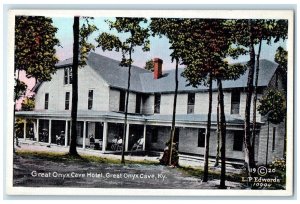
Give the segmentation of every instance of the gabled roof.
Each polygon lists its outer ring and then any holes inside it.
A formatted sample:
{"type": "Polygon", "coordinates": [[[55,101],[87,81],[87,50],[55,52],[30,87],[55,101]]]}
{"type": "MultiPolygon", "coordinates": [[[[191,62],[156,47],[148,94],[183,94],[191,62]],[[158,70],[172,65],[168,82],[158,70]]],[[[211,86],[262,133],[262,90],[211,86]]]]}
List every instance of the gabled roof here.
{"type": "MultiPolygon", "coordinates": [[[[128,67],[121,67],[120,65],[120,61],[119,61],[91,52],[88,57],[87,64],[89,66],[105,80],[111,87],[123,89],[127,89],[128,69],[128,67]]],[[[131,77],[130,90],[138,92],[142,92],[142,84],[140,80],[140,74],[147,73],[151,74],[151,71],[146,70],[142,68],[136,66],[132,66],[131,69],[131,77]]],[[[70,58],[63,61],[57,63],[56,66],[58,68],[70,66],[72,66],[72,58],[70,58]]]]}
{"type": "MultiPolygon", "coordinates": [[[[175,82],[175,70],[171,70],[169,71],[163,72],[163,76],[158,79],[154,80],[152,73],[146,73],[140,75],[143,86],[143,92],[174,92],[175,82]]],[[[270,61],[266,60],[260,60],[260,66],[258,82],[258,86],[265,87],[263,86],[268,86],[270,81],[276,70],[278,65],[270,61]]],[[[188,82],[186,80],[181,74],[183,73],[184,69],[182,68],[178,70],[178,92],[197,91],[203,91],[208,90],[208,86],[200,85],[196,88],[191,86],[187,86],[188,82]]],[[[244,74],[240,76],[237,80],[224,80],[222,86],[223,84],[223,89],[238,88],[242,88],[247,87],[248,72],[249,70],[247,69],[244,74]]],[[[217,85],[216,81],[213,81],[212,89],[217,89],[217,85]]]]}
{"type": "MultiPolygon", "coordinates": [[[[127,89],[128,73],[128,67],[122,67],[118,64],[121,62],[116,60],[94,53],[90,53],[87,64],[97,72],[111,87],[119,88],[123,89],[127,89]]],[[[140,74],[142,74],[147,73],[152,74],[151,72],[145,69],[135,66],[131,66],[131,71],[130,90],[138,92],[142,92],[142,83],[140,80],[140,74]]]]}
{"type": "MultiPolygon", "coordinates": [[[[174,92],[175,82],[175,70],[163,71],[163,75],[158,79],[153,79],[153,73],[149,71],[142,68],[136,66],[132,66],[131,73],[131,80],[130,89],[131,91],[147,93],[158,93],[174,92]]],[[[119,66],[120,62],[116,60],[94,53],[90,53],[88,57],[87,65],[93,69],[107,82],[109,86],[122,89],[127,89],[128,68],[119,66]]],[[[263,87],[268,86],[270,81],[275,73],[278,65],[275,63],[264,59],[260,61],[260,69],[258,82],[258,86],[263,87]]],[[[179,68],[179,81],[178,92],[187,92],[206,91],[208,87],[201,85],[196,88],[191,86],[187,86],[188,83],[185,78],[181,75],[184,70],[183,68],[179,68]]],[[[248,69],[247,71],[236,80],[227,80],[223,81],[223,89],[239,88],[247,87],[248,69]]],[[[56,64],[57,68],[65,67],[72,65],[72,58],[60,62],[56,64]]],[[[215,81],[213,83],[213,89],[217,89],[217,85],[215,81]]]]}

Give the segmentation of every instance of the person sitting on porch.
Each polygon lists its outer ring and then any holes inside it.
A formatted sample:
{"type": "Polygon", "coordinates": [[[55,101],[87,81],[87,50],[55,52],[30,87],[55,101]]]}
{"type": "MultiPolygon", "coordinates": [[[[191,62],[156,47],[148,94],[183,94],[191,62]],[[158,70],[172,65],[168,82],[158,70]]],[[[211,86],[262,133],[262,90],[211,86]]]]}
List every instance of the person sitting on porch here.
{"type": "Polygon", "coordinates": [[[41,140],[39,141],[43,142],[46,142],[48,139],[48,129],[44,128],[43,130],[42,128],[41,136],[41,140]]]}
{"type": "Polygon", "coordinates": [[[60,143],[60,136],[58,135],[56,135],[56,144],[59,145],[60,143]]]}
{"type": "Polygon", "coordinates": [[[141,149],[142,151],[143,147],[144,139],[143,137],[140,137],[138,141],[134,144],[131,150],[131,151],[141,149]]]}
{"type": "Polygon", "coordinates": [[[122,149],[122,147],[123,141],[121,137],[119,137],[117,141],[117,145],[116,150],[119,151],[117,150],[121,151],[122,149]]]}
{"type": "Polygon", "coordinates": [[[93,149],[95,148],[95,139],[93,134],[89,135],[90,144],[90,148],[93,149]]]}
{"type": "Polygon", "coordinates": [[[29,131],[29,136],[30,140],[34,140],[34,132],[32,126],[29,131]]]}
{"type": "Polygon", "coordinates": [[[64,131],[61,131],[60,135],[56,135],[56,144],[59,145],[63,145],[65,136],[64,133],[64,131]]]}
{"type": "Polygon", "coordinates": [[[115,150],[116,150],[118,139],[118,138],[116,135],[112,141],[111,149],[114,151],[115,150]]]}

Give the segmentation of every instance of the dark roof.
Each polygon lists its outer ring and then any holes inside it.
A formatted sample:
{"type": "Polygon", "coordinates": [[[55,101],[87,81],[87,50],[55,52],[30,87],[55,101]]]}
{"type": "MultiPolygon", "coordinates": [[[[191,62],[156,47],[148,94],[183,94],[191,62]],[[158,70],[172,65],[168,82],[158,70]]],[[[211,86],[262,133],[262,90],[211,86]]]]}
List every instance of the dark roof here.
{"type": "MultiPolygon", "coordinates": [[[[89,66],[93,69],[112,87],[124,89],[127,89],[128,67],[121,67],[120,65],[120,61],[115,60],[98,54],[91,52],[88,57],[87,64],[89,66]]],[[[140,74],[149,73],[151,74],[151,72],[142,68],[136,66],[132,66],[131,69],[131,77],[130,90],[138,92],[142,92],[142,84],[140,80],[140,74]]],[[[57,68],[65,67],[67,66],[71,66],[72,64],[72,58],[70,58],[65,60],[58,63],[56,64],[57,68]]]]}
{"type": "Polygon", "coordinates": [[[69,58],[58,62],[56,65],[57,68],[69,66],[72,66],[73,60],[73,58],[69,58]]]}
{"type": "MultiPolygon", "coordinates": [[[[131,75],[131,79],[130,90],[133,91],[146,93],[165,92],[174,92],[175,82],[175,70],[163,71],[163,75],[158,79],[153,79],[153,73],[149,71],[142,68],[136,66],[132,66],[131,75]]],[[[128,68],[119,66],[120,62],[116,60],[94,53],[90,53],[87,64],[92,68],[112,87],[124,89],[127,89],[128,68]]],[[[273,62],[266,60],[262,59],[260,62],[260,69],[258,82],[258,86],[263,87],[268,86],[270,81],[274,74],[277,68],[277,64],[273,62]]],[[[186,80],[181,74],[185,69],[181,68],[177,71],[179,71],[179,81],[178,92],[184,92],[205,91],[209,87],[201,85],[196,88],[191,86],[187,86],[188,82],[186,80]]],[[[223,89],[238,88],[242,88],[247,87],[248,70],[236,80],[227,80],[223,81],[223,89]]],[[[72,65],[72,58],[60,62],[56,65],[58,68],[72,65]]],[[[218,88],[216,83],[214,80],[213,85],[213,89],[218,88]]]]}
{"type": "MultiPolygon", "coordinates": [[[[153,74],[149,73],[141,74],[141,81],[143,85],[143,92],[173,92],[175,85],[175,70],[171,70],[169,71],[163,72],[163,76],[161,78],[154,80],[153,78],[153,74]]],[[[271,79],[275,72],[277,68],[277,64],[267,60],[260,60],[260,68],[258,82],[258,86],[268,86],[271,79]]],[[[178,92],[191,91],[204,91],[208,89],[208,86],[200,85],[196,88],[191,86],[187,86],[188,82],[181,74],[185,70],[182,68],[178,70],[179,79],[178,88],[178,92]]],[[[248,68],[245,73],[236,80],[224,80],[222,86],[223,84],[223,89],[236,88],[240,88],[247,87],[248,72],[248,68]]],[[[213,81],[212,89],[217,89],[217,85],[216,81],[213,81]]]]}

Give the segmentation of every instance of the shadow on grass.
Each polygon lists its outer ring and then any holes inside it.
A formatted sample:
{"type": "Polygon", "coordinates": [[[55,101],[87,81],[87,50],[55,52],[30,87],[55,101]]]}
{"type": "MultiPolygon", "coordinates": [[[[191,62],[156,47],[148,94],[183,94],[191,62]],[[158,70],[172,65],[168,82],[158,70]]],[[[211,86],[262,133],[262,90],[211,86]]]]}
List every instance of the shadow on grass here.
{"type": "MultiPolygon", "coordinates": [[[[68,162],[87,163],[91,163],[91,162],[95,163],[99,163],[116,164],[123,165],[120,159],[116,159],[97,156],[89,155],[79,155],[81,154],[76,155],[72,155],[68,153],[63,153],[36,151],[17,151],[15,154],[22,157],[32,157],[37,158],[42,160],[46,160],[56,162],[68,162]]],[[[148,161],[147,160],[139,161],[125,160],[125,165],[129,164],[133,164],[154,165],[158,165],[158,162],[148,161]]]]}
{"type": "MultiPolygon", "coordinates": [[[[184,167],[180,166],[182,167],[177,168],[184,173],[185,173],[192,176],[202,179],[203,177],[203,172],[204,172],[202,168],[184,167]]],[[[246,175],[241,174],[227,173],[226,178],[226,180],[234,182],[241,182],[241,177],[246,176],[246,175]]],[[[210,169],[208,176],[208,180],[220,179],[220,171],[211,171],[210,169]]]]}

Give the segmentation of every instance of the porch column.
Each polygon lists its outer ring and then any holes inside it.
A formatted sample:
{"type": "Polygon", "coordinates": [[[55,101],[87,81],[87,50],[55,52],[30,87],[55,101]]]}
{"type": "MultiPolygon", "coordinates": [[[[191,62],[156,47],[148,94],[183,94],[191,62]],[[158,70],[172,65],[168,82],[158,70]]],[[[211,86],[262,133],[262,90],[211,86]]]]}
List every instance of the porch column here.
{"type": "Polygon", "coordinates": [[[68,138],[68,120],[66,120],[65,123],[65,146],[67,146],[68,138]]]}
{"type": "Polygon", "coordinates": [[[33,121],[33,141],[35,139],[36,135],[36,123],[37,122],[33,121]]]}
{"type": "Polygon", "coordinates": [[[105,152],[106,150],[107,140],[108,130],[107,132],[108,128],[108,123],[106,122],[104,122],[103,127],[103,137],[102,148],[102,152],[105,152]]]}
{"type": "Polygon", "coordinates": [[[144,139],[143,146],[143,151],[145,151],[146,135],[146,125],[144,125],[143,134],[143,141],[144,139]]]}
{"type": "Polygon", "coordinates": [[[36,126],[36,139],[38,143],[39,141],[39,119],[37,119],[36,126]]]}
{"type": "Polygon", "coordinates": [[[129,123],[127,123],[126,130],[125,146],[125,151],[128,151],[129,135],[129,123]]]}
{"type": "Polygon", "coordinates": [[[83,149],[85,149],[86,143],[86,121],[84,121],[83,130],[83,149]]]}
{"type": "Polygon", "coordinates": [[[23,135],[25,141],[26,139],[26,126],[27,122],[25,118],[24,123],[24,125],[23,132],[24,130],[23,135]]]}
{"type": "Polygon", "coordinates": [[[48,134],[49,139],[48,137],[48,143],[51,144],[51,133],[52,135],[51,131],[52,133],[51,129],[52,125],[52,120],[49,120],[49,127],[48,132],[49,136],[48,134]]]}

